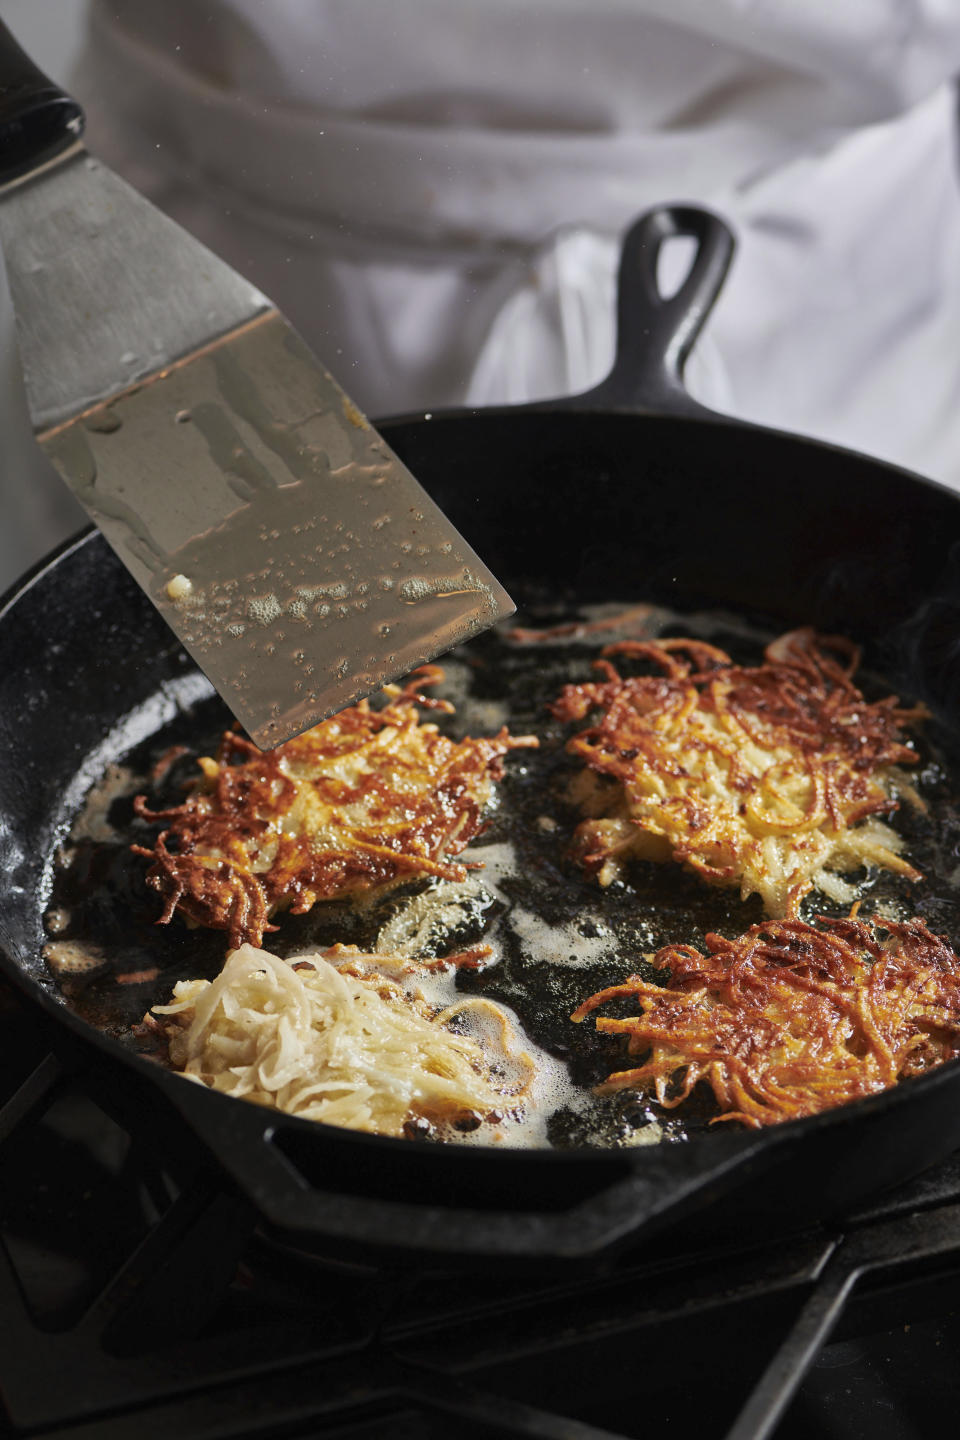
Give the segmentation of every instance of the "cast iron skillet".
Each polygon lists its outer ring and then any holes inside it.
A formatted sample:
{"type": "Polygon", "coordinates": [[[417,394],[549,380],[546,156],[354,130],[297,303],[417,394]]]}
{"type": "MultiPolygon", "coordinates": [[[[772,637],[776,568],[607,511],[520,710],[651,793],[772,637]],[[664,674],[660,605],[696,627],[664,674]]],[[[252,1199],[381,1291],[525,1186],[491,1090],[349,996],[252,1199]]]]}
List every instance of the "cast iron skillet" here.
{"type": "MultiPolygon", "coordinates": [[[[526,1258],[585,1257],[666,1226],[733,1217],[739,1224],[782,1226],[825,1216],[938,1160],[960,1144],[960,1064],[953,1063],[858,1104],[759,1132],[723,1134],[640,1150],[507,1151],[390,1140],[284,1117],[204,1090],[143,1060],[82,1021],[67,1005],[41,959],[50,857],[90,780],[140,736],[132,731],[152,705],[158,725],[170,715],[191,662],[97,533],[88,531],[36,569],[0,608],[0,861],[4,885],[0,925],[0,966],[46,1014],[63,1049],[96,1055],[110,1083],[175,1113],[199,1137],[267,1221],[319,1248],[379,1247],[401,1255],[526,1258]]],[[[853,635],[892,685],[948,714],[957,689],[959,499],[935,484],[856,454],[711,415],[683,392],[682,368],[730,263],[732,239],[724,223],[702,211],[677,207],[652,211],[630,231],[622,261],[618,357],[611,377],[589,395],[525,409],[404,417],[381,425],[386,437],[504,582],[574,591],[580,602],[653,600],[676,608],[721,607],[782,625],[808,624],[853,635]],[[666,237],[683,234],[697,242],[693,268],[675,297],[662,299],[656,283],[657,256],[666,237]]]]}

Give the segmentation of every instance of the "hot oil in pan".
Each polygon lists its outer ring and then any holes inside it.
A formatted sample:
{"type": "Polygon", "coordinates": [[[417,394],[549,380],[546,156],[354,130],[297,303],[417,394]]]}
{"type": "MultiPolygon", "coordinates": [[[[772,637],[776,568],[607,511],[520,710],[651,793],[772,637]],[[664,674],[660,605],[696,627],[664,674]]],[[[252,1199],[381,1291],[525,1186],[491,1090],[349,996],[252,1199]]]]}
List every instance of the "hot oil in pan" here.
{"type": "MultiPolygon", "coordinates": [[[[397,889],[364,903],[321,902],[307,916],[282,916],[263,944],[283,957],[339,942],[433,957],[482,941],[494,950],[487,967],[450,977],[460,992],[485,995],[511,1009],[547,1072],[540,1102],[548,1117],[532,1126],[527,1143],[562,1146],[633,1145],[683,1137],[709,1123],[710,1101],[693,1096],[679,1115],[631,1092],[596,1098],[591,1088],[619,1064],[619,1050],[589,1024],[573,1025],[568,1016],[585,997],[636,972],[655,978],[646,956],[668,942],[700,944],[711,929],[732,938],[764,917],[758,897],[742,903],[736,890],[710,889],[672,865],[635,862],[625,879],[602,890],[571,862],[567,847],[580,815],[567,794],[578,765],[564,751],[570,730],[553,719],[547,707],[566,683],[587,679],[601,646],[616,639],[688,634],[721,646],[738,662],[755,665],[775,632],[720,613],[680,616],[667,610],[613,605],[575,612],[555,604],[530,604],[525,614],[444,657],[442,695],[454,702],[457,714],[438,721],[457,735],[494,733],[506,722],[514,734],[538,734],[541,749],[511,755],[488,826],[461,857],[484,863],[464,885],[440,882],[397,889]]],[[[147,790],[153,803],[177,803],[196,772],[196,756],[213,752],[229,719],[219,699],[202,700],[117,761],[90,792],[57,865],[47,913],[51,939],[61,959],[81,967],[62,982],[69,1002],[89,1023],[136,1047],[135,1026],[152,1004],[167,1003],[176,980],[217,975],[226,953],[224,933],[154,923],[161,901],[143,882],[145,863],[130,854],[129,843],[157,833],[133,815],[132,795],[147,790]]],[[[861,877],[865,913],[920,917],[937,933],[960,939],[952,891],[960,874],[960,761],[952,738],[931,722],[920,737],[919,788],[929,808],[924,816],[904,804],[892,822],[907,841],[906,856],[927,877],[919,885],[883,871],[861,877]]],[[[815,897],[804,904],[803,917],[842,910],[815,897]]],[[[891,688],[863,673],[856,678],[870,698],[891,688]]]]}

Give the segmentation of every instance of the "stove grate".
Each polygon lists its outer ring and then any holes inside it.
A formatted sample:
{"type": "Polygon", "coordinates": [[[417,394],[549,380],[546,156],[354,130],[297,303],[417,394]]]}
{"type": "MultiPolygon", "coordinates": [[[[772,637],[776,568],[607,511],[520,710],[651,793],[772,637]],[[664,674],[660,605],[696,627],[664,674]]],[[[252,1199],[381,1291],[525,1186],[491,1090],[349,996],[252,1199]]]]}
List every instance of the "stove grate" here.
{"type": "Polygon", "coordinates": [[[365,1440],[369,1437],[502,1437],[507,1440],[633,1440],[658,1425],[679,1440],[788,1440],[817,1432],[819,1406],[848,1415],[840,1433],[901,1440],[951,1392],[960,1326],[952,1307],[960,1271],[960,1157],[847,1217],[845,1226],[704,1249],[669,1238],[653,1249],[607,1258],[564,1277],[332,1263],[297,1248],[296,1237],[271,1233],[191,1141],[136,1086],[117,1094],[93,1065],[50,1055],[42,1021],[23,1003],[5,996],[0,1012],[0,1383],[4,1404],[0,1435],[39,1440],[255,1440],[259,1436],[365,1440]],[[897,1337],[909,1361],[897,1394],[890,1394],[897,1337]],[[909,1380],[921,1351],[926,1383],[909,1380]]]}

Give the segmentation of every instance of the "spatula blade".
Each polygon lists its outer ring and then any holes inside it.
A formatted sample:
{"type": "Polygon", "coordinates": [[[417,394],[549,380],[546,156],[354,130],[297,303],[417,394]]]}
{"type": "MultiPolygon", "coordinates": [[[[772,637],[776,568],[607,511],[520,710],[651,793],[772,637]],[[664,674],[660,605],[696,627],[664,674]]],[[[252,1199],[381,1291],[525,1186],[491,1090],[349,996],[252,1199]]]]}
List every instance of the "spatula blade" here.
{"type": "Polygon", "coordinates": [[[266,314],[43,437],[46,450],[105,535],[257,744],[270,748],[482,630],[513,610],[512,601],[420,486],[276,311],[266,314]]]}
{"type": "Polygon", "coordinates": [[[268,300],[77,145],[73,153],[27,181],[0,190],[0,228],[13,296],[30,408],[39,439],[82,504],[257,745],[271,748],[483,630],[515,609],[508,595],[393,452],[268,300]]]}

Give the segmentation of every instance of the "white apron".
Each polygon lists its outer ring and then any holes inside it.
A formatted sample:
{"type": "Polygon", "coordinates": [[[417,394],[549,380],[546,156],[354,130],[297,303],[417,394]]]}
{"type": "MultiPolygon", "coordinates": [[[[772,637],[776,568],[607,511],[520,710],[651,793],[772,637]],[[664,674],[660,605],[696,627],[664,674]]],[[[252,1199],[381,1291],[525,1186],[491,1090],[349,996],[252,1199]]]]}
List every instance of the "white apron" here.
{"type": "Polygon", "coordinates": [[[960,486],[960,202],[954,153],[955,101],[951,77],[960,72],[960,0],[481,0],[93,0],[90,43],[72,84],[87,108],[89,145],[274,298],[362,405],[376,416],[453,404],[515,401],[584,389],[602,376],[612,359],[614,275],[620,236],[643,209],[665,201],[705,202],[729,219],[740,242],[731,277],[689,368],[690,388],[703,402],[745,418],[846,444],[960,486]]]}

